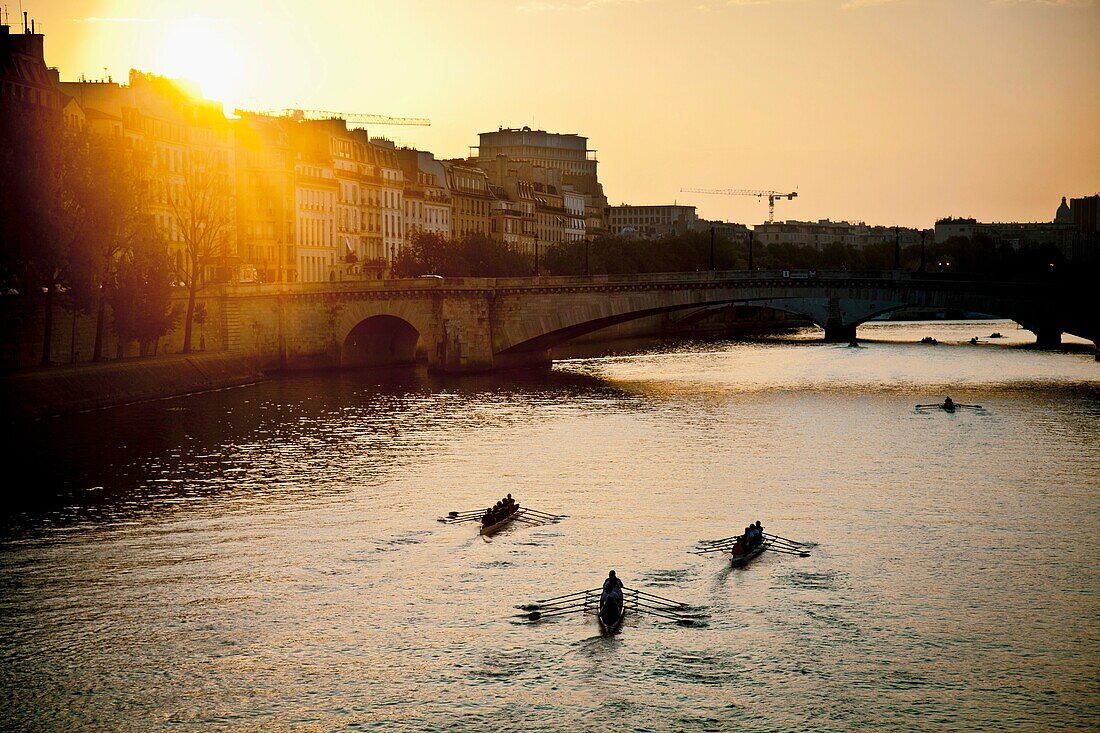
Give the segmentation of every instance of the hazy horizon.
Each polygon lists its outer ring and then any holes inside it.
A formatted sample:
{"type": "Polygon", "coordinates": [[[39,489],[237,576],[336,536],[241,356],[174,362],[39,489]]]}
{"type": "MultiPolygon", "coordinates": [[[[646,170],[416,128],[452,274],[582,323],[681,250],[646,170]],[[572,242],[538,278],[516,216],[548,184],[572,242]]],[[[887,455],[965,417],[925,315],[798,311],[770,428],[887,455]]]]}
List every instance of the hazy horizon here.
{"type": "MultiPolygon", "coordinates": [[[[680,193],[681,187],[799,190],[799,199],[776,203],[776,219],[849,220],[928,227],[940,216],[972,216],[985,221],[1050,221],[1061,198],[1100,192],[1100,4],[1090,0],[738,0],[677,3],[670,0],[496,0],[460,5],[434,0],[397,2],[333,0],[308,6],[283,2],[141,2],[137,0],[40,0],[22,4],[45,37],[45,60],[67,80],[108,76],[123,82],[130,67],[193,80],[227,108],[276,109],[287,107],[432,118],[432,127],[372,127],[371,131],[446,157],[465,156],[481,131],[522,126],[586,135],[599,156],[601,180],[611,204],[691,203],[701,216],[755,224],[767,219],[766,200],[680,193]]],[[[18,30],[22,22],[10,5],[10,23],[18,30]]]]}

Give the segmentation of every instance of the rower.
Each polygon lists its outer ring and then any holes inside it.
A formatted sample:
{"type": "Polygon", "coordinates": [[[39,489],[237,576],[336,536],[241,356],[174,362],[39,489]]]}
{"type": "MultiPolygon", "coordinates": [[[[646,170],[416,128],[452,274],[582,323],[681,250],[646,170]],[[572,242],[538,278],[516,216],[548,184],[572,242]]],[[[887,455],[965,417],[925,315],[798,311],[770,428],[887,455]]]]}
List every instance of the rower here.
{"type": "Polygon", "coordinates": [[[954,409],[955,404],[951,398],[947,396],[943,404],[943,409],[948,410],[954,409]]]}
{"type": "Polygon", "coordinates": [[[611,589],[622,589],[623,585],[622,581],[616,577],[615,570],[610,570],[608,578],[604,581],[603,590],[607,591],[611,589]]]}

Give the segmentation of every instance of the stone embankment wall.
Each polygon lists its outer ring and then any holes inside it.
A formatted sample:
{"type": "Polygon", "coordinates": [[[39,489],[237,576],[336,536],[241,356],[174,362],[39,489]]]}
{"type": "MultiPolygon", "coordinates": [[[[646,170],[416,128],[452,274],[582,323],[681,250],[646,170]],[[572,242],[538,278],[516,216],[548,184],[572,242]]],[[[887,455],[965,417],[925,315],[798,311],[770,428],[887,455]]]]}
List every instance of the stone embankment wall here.
{"type": "Polygon", "coordinates": [[[3,414],[8,418],[18,420],[112,406],[252,383],[264,379],[263,367],[256,358],[220,353],[185,356],[181,355],[73,365],[6,374],[1,378],[3,414]]]}
{"type": "MultiPolygon", "coordinates": [[[[40,367],[45,328],[45,298],[40,296],[0,295],[0,370],[14,370],[40,367]]],[[[54,365],[88,363],[92,360],[96,326],[96,312],[75,312],[67,307],[66,294],[58,294],[54,301],[50,361],[54,365]]],[[[224,303],[220,286],[212,286],[199,293],[196,303],[204,304],[207,314],[205,324],[193,326],[192,350],[211,352],[225,350],[226,315],[223,311],[224,303]]],[[[184,330],[182,316],[177,327],[158,341],[157,355],[179,354],[183,347],[184,330]]],[[[105,318],[103,359],[113,361],[118,355],[118,340],[111,327],[111,311],[108,305],[105,318]]],[[[186,294],[182,289],[174,294],[173,303],[182,313],[186,307],[186,294]]],[[[124,344],[123,358],[138,356],[138,343],[124,344]]]]}

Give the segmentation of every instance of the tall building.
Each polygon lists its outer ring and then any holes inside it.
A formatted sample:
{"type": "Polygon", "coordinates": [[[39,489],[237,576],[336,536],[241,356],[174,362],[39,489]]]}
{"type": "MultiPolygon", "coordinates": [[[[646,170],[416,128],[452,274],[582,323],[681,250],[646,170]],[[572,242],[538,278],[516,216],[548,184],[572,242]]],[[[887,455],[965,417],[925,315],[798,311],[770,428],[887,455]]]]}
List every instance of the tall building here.
{"type": "Polygon", "coordinates": [[[593,236],[607,230],[607,200],[598,178],[596,151],[588,148],[588,138],[574,134],[555,133],[523,127],[519,128],[501,128],[494,132],[480,133],[478,151],[473,161],[479,164],[492,161],[499,156],[521,163],[529,163],[535,166],[561,171],[560,186],[571,185],[575,192],[584,195],[586,204],[586,231],[593,236]]]}
{"type": "Polygon", "coordinates": [[[44,59],[44,36],[33,32],[33,25],[28,26],[23,33],[13,33],[9,25],[0,25],[0,110],[5,114],[17,108],[47,114],[59,120],[68,98],[58,86],[58,72],[46,66],[44,59]]]}
{"type": "Polygon", "coordinates": [[[404,176],[405,230],[407,238],[417,232],[434,233],[450,239],[452,233],[452,206],[451,197],[446,185],[446,171],[432,153],[408,148],[396,149],[397,158],[404,176]]]}
{"type": "Polygon", "coordinates": [[[237,194],[237,225],[238,247],[243,261],[241,281],[270,282],[294,282],[297,278],[297,259],[295,251],[295,160],[291,143],[292,121],[258,115],[243,114],[234,124],[237,194]]]}
{"type": "Polygon", "coordinates": [[[295,168],[295,195],[296,211],[295,222],[296,268],[299,282],[321,282],[338,280],[341,269],[337,257],[346,257],[345,247],[337,245],[336,216],[340,186],[334,169],[329,135],[325,127],[298,123],[294,130],[295,168]]]}
{"type": "Polygon", "coordinates": [[[461,161],[448,161],[443,163],[446,174],[446,181],[452,201],[453,218],[452,223],[453,236],[457,238],[469,235],[490,235],[491,219],[490,211],[493,198],[485,171],[461,161]]]}
{"type": "Polygon", "coordinates": [[[383,250],[382,254],[388,269],[399,254],[405,240],[404,197],[404,174],[397,157],[395,146],[392,141],[382,138],[371,138],[373,160],[381,179],[381,205],[383,250]]]}
{"type": "Polygon", "coordinates": [[[654,205],[636,206],[625,204],[609,208],[608,223],[611,232],[616,235],[649,238],[681,234],[694,230],[697,222],[696,207],[688,205],[654,205]]]}

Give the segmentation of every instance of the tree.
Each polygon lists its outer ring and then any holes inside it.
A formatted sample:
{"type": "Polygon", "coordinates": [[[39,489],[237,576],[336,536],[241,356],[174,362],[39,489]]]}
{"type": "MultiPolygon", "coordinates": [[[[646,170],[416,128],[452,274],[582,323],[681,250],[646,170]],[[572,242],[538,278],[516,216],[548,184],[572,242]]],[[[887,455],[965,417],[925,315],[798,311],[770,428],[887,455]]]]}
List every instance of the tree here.
{"type": "Polygon", "coordinates": [[[66,190],[68,174],[66,153],[72,140],[62,129],[60,118],[13,104],[0,109],[0,202],[0,286],[20,292],[30,307],[41,294],[45,314],[41,359],[42,366],[50,365],[53,330],[53,308],[55,294],[64,288],[68,277],[69,247],[74,231],[72,220],[78,212],[76,201],[66,190]]]}
{"type": "Polygon", "coordinates": [[[121,145],[120,139],[104,137],[82,139],[74,159],[73,192],[80,206],[80,236],[72,248],[72,259],[75,266],[73,280],[81,283],[79,290],[90,291],[96,305],[96,326],[92,360],[99,361],[103,358],[108,294],[120,262],[131,254],[137,237],[150,237],[150,217],[145,212],[145,187],[135,174],[128,152],[121,145]]]}
{"type": "Polygon", "coordinates": [[[173,268],[161,240],[150,227],[132,240],[133,246],[126,250],[118,260],[107,294],[113,315],[112,327],[118,337],[118,357],[122,358],[127,343],[138,341],[141,356],[155,355],[160,337],[175,327],[181,316],[180,307],[171,303],[171,286],[174,276],[173,268]]]}
{"type": "Polygon", "coordinates": [[[234,210],[233,193],[227,165],[209,153],[194,152],[185,160],[183,173],[178,180],[163,180],[170,209],[184,247],[175,265],[176,277],[187,289],[188,295],[184,321],[184,338],[183,353],[190,353],[197,293],[209,283],[214,265],[223,258],[228,256],[234,229],[234,210]]]}

